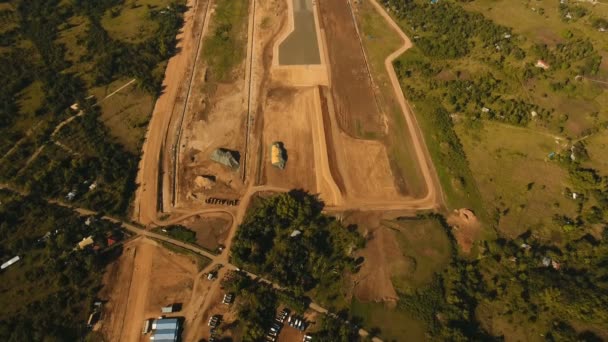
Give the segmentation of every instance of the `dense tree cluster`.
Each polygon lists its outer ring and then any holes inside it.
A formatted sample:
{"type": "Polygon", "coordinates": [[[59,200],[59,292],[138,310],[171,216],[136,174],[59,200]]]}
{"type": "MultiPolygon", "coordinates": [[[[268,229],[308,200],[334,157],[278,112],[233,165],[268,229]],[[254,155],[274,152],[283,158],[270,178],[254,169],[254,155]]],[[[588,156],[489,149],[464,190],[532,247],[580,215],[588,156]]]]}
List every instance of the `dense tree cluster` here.
{"type": "Polygon", "coordinates": [[[354,342],[362,340],[357,330],[339,318],[329,315],[322,315],[318,321],[315,332],[311,334],[314,341],[329,342],[354,342]]]}
{"type": "Polygon", "coordinates": [[[0,258],[3,262],[16,255],[21,257],[20,261],[2,273],[0,316],[0,340],[5,341],[40,341],[44,340],[65,341],[76,341],[86,334],[86,317],[101,283],[102,270],[107,262],[120,253],[120,248],[113,248],[104,252],[108,236],[119,240],[123,233],[117,225],[100,219],[92,218],[87,225],[85,219],[68,209],[48,204],[35,197],[24,198],[8,191],[0,191],[0,258]],[[92,236],[100,251],[74,249],[77,243],[87,236],[92,236]]]}
{"type": "Polygon", "coordinates": [[[448,1],[442,1],[433,4],[429,1],[422,2],[415,0],[383,0],[384,4],[395,12],[398,18],[407,20],[415,37],[417,46],[428,55],[440,58],[455,58],[465,56],[475,45],[475,40],[479,40],[484,48],[489,47],[494,48],[495,44],[500,44],[502,53],[508,55],[514,51],[513,39],[506,39],[505,35],[512,37],[511,29],[496,24],[479,13],[467,12],[461,7],[448,1]]]}
{"type": "Polygon", "coordinates": [[[302,297],[298,297],[284,291],[280,291],[273,288],[267,284],[254,281],[246,275],[240,272],[234,272],[229,274],[223,281],[222,285],[228,291],[237,294],[237,311],[238,319],[242,322],[244,330],[243,341],[258,341],[263,340],[268,331],[269,327],[274,323],[279,303],[285,304],[292,309],[302,313],[308,306],[308,300],[302,297]]]}
{"type": "Polygon", "coordinates": [[[86,45],[89,51],[87,58],[95,64],[94,73],[95,84],[106,84],[120,77],[132,77],[137,78],[140,85],[155,95],[161,91],[162,75],[153,71],[159,63],[169,57],[175,52],[176,40],[176,35],[183,22],[182,15],[186,8],[184,5],[173,4],[161,11],[157,10],[151,12],[151,18],[158,23],[158,29],[154,36],[140,43],[127,43],[111,38],[100,22],[105,12],[123,1],[110,0],[98,2],[93,2],[81,0],[76,2],[75,8],[88,15],[91,23],[87,32],[86,45]]]}
{"type": "Polygon", "coordinates": [[[175,3],[161,9],[150,8],[149,19],[156,23],[156,31],[147,39],[139,43],[129,43],[113,39],[101,24],[101,18],[109,11],[122,9],[124,0],[85,1],[33,0],[29,1],[11,0],[8,7],[0,13],[0,21],[11,27],[3,32],[0,39],[3,49],[0,56],[0,133],[4,138],[0,143],[0,153],[11,151],[0,164],[0,180],[18,185],[24,189],[43,196],[64,197],[70,192],[78,194],[74,200],[96,209],[122,215],[126,210],[135,186],[134,177],[137,166],[137,157],[115,142],[100,119],[100,108],[93,105],[97,100],[87,98],[88,87],[106,85],[120,78],[133,77],[137,79],[137,84],[155,95],[160,92],[162,73],[157,67],[175,52],[176,36],[183,22],[182,16],[186,6],[175,3]],[[67,51],[59,35],[76,15],[87,18],[88,28],[77,43],[85,50],[78,61],[72,61],[65,57],[67,51]],[[40,97],[40,106],[32,113],[22,113],[23,91],[35,84],[39,84],[41,92],[30,96],[40,97]],[[66,125],[51,140],[51,134],[58,123],[75,114],[69,107],[76,102],[85,113],[66,125]],[[92,65],[93,84],[87,84],[72,67],[77,63],[92,65]],[[89,191],[89,186],[94,183],[98,187],[89,191]],[[23,139],[16,147],[14,143],[23,139]],[[63,145],[55,145],[56,140],[63,145]]]}
{"type": "Polygon", "coordinates": [[[552,68],[573,71],[578,75],[594,75],[598,73],[601,62],[601,57],[589,40],[575,37],[570,32],[570,36],[565,43],[560,43],[554,48],[550,48],[545,44],[535,44],[533,48],[533,54],[539,58],[547,62],[552,68]]]}
{"type": "Polygon", "coordinates": [[[400,307],[427,321],[430,334],[440,340],[462,341],[473,340],[495,340],[500,338],[490,334],[481,327],[477,311],[482,306],[490,307],[494,315],[519,325],[539,322],[548,329],[546,335],[558,339],[561,334],[568,333],[583,341],[598,341],[591,332],[578,333],[565,322],[585,322],[591,324],[603,324],[608,318],[608,274],[602,265],[608,261],[608,229],[599,240],[588,234],[561,247],[547,245],[533,238],[530,231],[515,240],[500,239],[486,242],[481,256],[476,261],[455,257],[446,271],[438,275],[431,284],[410,294],[401,294],[400,307]]]}
{"type": "Polygon", "coordinates": [[[318,286],[329,289],[334,284],[340,284],[344,271],[355,267],[355,261],[351,256],[355,249],[362,246],[363,240],[355,230],[345,228],[333,218],[321,214],[322,204],[314,196],[298,191],[287,193],[263,199],[251,211],[240,226],[234,241],[231,255],[233,263],[242,266],[255,273],[266,274],[279,283],[299,293],[310,290],[318,286]]]}

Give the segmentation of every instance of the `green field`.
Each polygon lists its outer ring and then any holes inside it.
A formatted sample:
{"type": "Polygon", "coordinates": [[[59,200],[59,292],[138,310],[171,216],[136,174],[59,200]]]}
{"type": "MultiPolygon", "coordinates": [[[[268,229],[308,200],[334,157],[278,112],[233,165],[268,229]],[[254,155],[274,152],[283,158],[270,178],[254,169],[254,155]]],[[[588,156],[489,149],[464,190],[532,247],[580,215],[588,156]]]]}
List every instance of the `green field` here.
{"type": "Polygon", "coordinates": [[[509,0],[477,0],[463,4],[466,9],[477,11],[499,24],[513,28],[515,32],[523,35],[534,42],[555,44],[563,41],[562,34],[568,30],[575,30],[584,32],[585,36],[600,44],[600,48],[604,50],[608,49],[608,43],[604,33],[592,28],[592,18],[606,18],[608,14],[608,5],[594,5],[580,1],[576,2],[570,1],[571,5],[583,7],[588,13],[580,19],[565,20],[565,16],[561,15],[559,8],[560,1],[542,0],[514,2],[509,0]]]}
{"type": "Polygon", "coordinates": [[[137,82],[135,82],[107,98],[106,97],[129,82],[129,79],[120,79],[105,87],[92,89],[92,92],[99,101],[102,111],[101,119],[109,129],[112,136],[116,138],[128,151],[137,154],[145,136],[147,125],[153,109],[155,98],[148,93],[138,88],[137,82]]]}
{"type": "Polygon", "coordinates": [[[158,26],[157,22],[151,19],[152,11],[159,11],[161,16],[163,10],[175,2],[172,0],[127,0],[122,4],[107,10],[102,19],[102,24],[109,34],[115,39],[131,43],[137,43],[142,42],[153,36],[158,26]]]}
{"type": "Polygon", "coordinates": [[[230,1],[222,1],[218,3],[211,18],[211,23],[209,29],[209,34],[203,43],[202,56],[206,62],[209,68],[208,75],[210,80],[218,82],[228,82],[233,79],[236,68],[242,64],[245,58],[246,53],[247,31],[248,25],[249,1],[245,0],[234,0],[230,1]]]}
{"type": "Polygon", "coordinates": [[[573,217],[577,215],[577,202],[564,194],[566,188],[570,187],[568,173],[559,163],[549,158],[551,152],[560,152],[564,147],[565,141],[531,130],[490,122],[484,122],[483,127],[476,129],[467,128],[464,124],[457,125],[456,129],[463,144],[468,159],[488,212],[500,213],[498,227],[503,235],[513,238],[529,229],[543,238],[561,242],[561,229],[552,222],[553,215],[567,215],[573,217]]]}
{"type": "Polygon", "coordinates": [[[608,150],[608,131],[605,130],[601,132],[590,137],[584,141],[584,143],[588,152],[590,160],[584,164],[587,166],[597,169],[603,176],[608,175],[608,158],[606,158],[606,154],[608,150]]]}
{"type": "Polygon", "coordinates": [[[421,341],[426,340],[427,324],[413,312],[409,311],[402,305],[406,295],[412,294],[430,284],[435,276],[444,272],[453,256],[452,244],[439,218],[431,217],[421,217],[419,218],[406,218],[388,221],[382,221],[383,229],[389,229],[396,240],[399,250],[395,256],[386,261],[393,285],[398,295],[402,298],[396,303],[386,303],[364,302],[353,298],[351,304],[351,314],[363,320],[364,326],[380,336],[384,341],[400,341],[404,340],[421,341]]]}
{"type": "Polygon", "coordinates": [[[417,319],[411,315],[398,309],[390,307],[381,303],[362,303],[355,300],[352,304],[351,309],[351,314],[355,317],[362,319],[367,330],[370,331],[380,337],[385,341],[426,341],[426,327],[424,322],[417,319]]]}
{"type": "Polygon", "coordinates": [[[407,219],[396,221],[388,221],[383,224],[393,230],[396,237],[402,253],[404,257],[410,260],[411,266],[406,269],[395,269],[391,270],[393,284],[399,293],[410,292],[420,287],[429,283],[435,273],[440,273],[447,265],[452,256],[451,243],[443,227],[439,221],[431,218],[427,219],[419,219],[407,219]]]}
{"type": "MultiPolygon", "coordinates": [[[[186,7],[179,2],[158,1],[92,2],[49,0],[14,1],[0,6],[0,22],[17,26],[0,33],[0,82],[1,86],[0,134],[8,139],[0,144],[0,149],[5,152],[16,146],[10,154],[0,162],[0,177],[3,181],[28,191],[39,191],[41,196],[65,196],[70,190],[83,187],[83,182],[98,182],[100,191],[80,191],[77,201],[82,205],[107,210],[120,210],[124,214],[133,189],[137,157],[155,100],[160,93],[166,62],[176,51],[176,36],[181,28],[186,7]],[[140,24],[133,17],[124,22],[125,26],[143,25],[149,29],[148,34],[138,36],[138,42],[114,39],[113,33],[104,29],[102,17],[108,12],[127,15],[133,11],[145,11],[140,24]],[[69,122],[56,135],[51,134],[61,122],[78,113],[69,107],[77,103],[84,114],[69,122]],[[115,93],[121,86],[134,79],[133,84],[115,93]]],[[[110,31],[120,29],[119,23],[112,23],[110,31]]]]}

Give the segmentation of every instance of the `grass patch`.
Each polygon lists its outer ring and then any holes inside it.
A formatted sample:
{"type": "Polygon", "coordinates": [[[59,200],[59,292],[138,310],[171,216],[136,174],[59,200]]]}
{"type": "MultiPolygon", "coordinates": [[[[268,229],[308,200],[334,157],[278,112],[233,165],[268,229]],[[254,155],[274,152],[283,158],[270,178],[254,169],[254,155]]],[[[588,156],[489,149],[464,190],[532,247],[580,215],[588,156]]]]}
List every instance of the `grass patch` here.
{"type": "Polygon", "coordinates": [[[211,21],[210,34],[205,40],[203,47],[202,56],[206,61],[209,67],[208,76],[213,80],[220,82],[226,82],[232,79],[233,70],[243,62],[246,54],[246,47],[248,20],[249,0],[232,0],[230,1],[220,1],[216,6],[211,21]]]}
{"type": "Polygon", "coordinates": [[[159,11],[160,16],[165,8],[174,2],[171,0],[126,0],[125,3],[110,9],[104,15],[102,19],[102,25],[112,38],[132,43],[137,43],[142,42],[153,36],[158,27],[158,23],[150,18],[153,11],[159,11]]]}
{"type": "Polygon", "coordinates": [[[456,129],[461,139],[483,198],[487,211],[496,213],[500,232],[509,237],[514,237],[529,229],[543,238],[551,239],[558,243],[561,239],[561,230],[552,220],[553,215],[567,215],[575,218],[577,211],[577,203],[564,195],[565,188],[570,186],[567,172],[557,162],[549,160],[548,155],[552,152],[559,152],[561,147],[553,137],[529,130],[491,122],[484,122],[483,127],[475,129],[467,128],[463,125],[457,125],[456,129]]]}
{"type": "Polygon", "coordinates": [[[11,31],[18,27],[19,17],[17,12],[12,4],[7,2],[3,2],[5,3],[0,3],[0,35],[11,31]]]}
{"type": "Polygon", "coordinates": [[[469,10],[476,11],[499,24],[513,28],[514,32],[524,35],[533,42],[550,44],[554,44],[562,41],[562,35],[569,30],[582,31],[588,37],[601,44],[606,48],[606,39],[605,34],[592,27],[591,19],[595,17],[608,17],[608,6],[596,6],[583,2],[576,2],[576,5],[584,7],[588,12],[586,16],[578,20],[563,20],[559,10],[560,1],[544,0],[537,0],[533,2],[515,2],[508,0],[478,0],[478,1],[463,3],[463,7],[469,10]]]}
{"type": "Polygon", "coordinates": [[[402,253],[411,263],[408,269],[391,270],[393,284],[398,292],[410,292],[414,289],[429,283],[432,279],[435,273],[440,273],[447,265],[452,255],[451,243],[441,223],[437,219],[431,218],[414,218],[404,220],[385,222],[386,226],[395,231],[397,240],[402,253]]]}
{"type": "MultiPolygon", "coordinates": [[[[389,120],[389,131],[385,138],[394,174],[399,175],[406,188],[408,193],[414,196],[424,195],[425,185],[419,166],[416,162],[415,152],[412,147],[412,138],[409,133],[405,119],[398,103],[387,71],[384,64],[385,59],[402,45],[401,39],[380,15],[369,1],[361,1],[358,7],[357,16],[358,24],[374,82],[379,89],[375,91],[383,111],[389,120]]],[[[374,136],[370,138],[378,139],[379,137],[374,136]]]]}
{"type": "Polygon", "coordinates": [[[467,157],[459,139],[454,130],[451,119],[447,111],[439,106],[432,98],[424,101],[416,101],[413,107],[419,123],[426,140],[429,151],[434,162],[448,209],[463,208],[461,207],[471,208],[481,220],[488,220],[480,196],[478,186],[468,165],[467,157]]]}
{"type": "Polygon", "coordinates": [[[424,322],[415,318],[411,315],[397,308],[391,308],[383,304],[375,303],[364,303],[354,300],[351,306],[351,314],[355,317],[361,318],[365,327],[369,327],[369,331],[380,337],[385,341],[426,341],[426,326],[424,322]]]}
{"type": "Polygon", "coordinates": [[[590,160],[584,164],[587,166],[596,169],[604,176],[608,175],[608,159],[606,159],[606,151],[608,151],[608,130],[604,130],[588,138],[585,142],[584,141],[590,160]]]}
{"type": "Polygon", "coordinates": [[[153,229],[153,232],[163,235],[182,242],[204,250],[210,253],[214,254],[218,254],[218,250],[211,250],[199,244],[198,241],[196,232],[183,226],[177,225],[173,225],[175,226],[159,227],[153,229]]]}
{"type": "Polygon", "coordinates": [[[103,99],[117,89],[121,87],[129,81],[128,79],[120,79],[105,87],[101,88],[96,88],[91,91],[96,97],[100,103],[102,110],[100,119],[109,129],[111,135],[131,153],[138,154],[146,133],[147,127],[154,105],[154,99],[152,95],[138,88],[136,81],[119,92],[106,99],[103,99]]]}
{"type": "Polygon", "coordinates": [[[66,47],[65,59],[73,65],[66,70],[69,72],[75,72],[84,77],[90,70],[93,66],[92,64],[84,61],[84,59],[88,52],[85,41],[90,22],[88,18],[84,16],[71,16],[68,21],[59,27],[59,31],[57,43],[61,44],[66,47]]]}
{"type": "Polygon", "coordinates": [[[43,84],[39,81],[35,81],[27,87],[20,93],[18,101],[20,113],[26,116],[33,116],[37,110],[41,108],[43,104],[44,98],[43,84]]]}

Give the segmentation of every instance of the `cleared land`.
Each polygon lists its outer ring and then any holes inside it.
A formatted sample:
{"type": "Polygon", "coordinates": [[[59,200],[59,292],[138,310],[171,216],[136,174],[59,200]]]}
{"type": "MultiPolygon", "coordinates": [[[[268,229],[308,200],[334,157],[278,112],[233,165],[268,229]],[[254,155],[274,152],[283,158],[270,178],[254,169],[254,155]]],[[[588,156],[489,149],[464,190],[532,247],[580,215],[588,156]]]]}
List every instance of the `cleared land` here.
{"type": "MultiPolygon", "coordinates": [[[[110,265],[104,277],[104,287],[98,296],[103,300],[107,300],[100,330],[106,339],[110,341],[144,341],[148,338],[141,335],[141,330],[144,319],[158,317],[161,306],[174,303],[182,303],[184,311],[188,310],[191,301],[195,294],[192,291],[197,279],[197,263],[188,257],[171,252],[149,239],[139,238],[124,245],[123,255],[114,263],[110,265]]],[[[197,289],[196,297],[204,294],[197,289]]]]}
{"type": "Polygon", "coordinates": [[[196,67],[193,80],[185,110],[185,123],[179,148],[181,153],[177,171],[178,182],[177,197],[177,205],[184,206],[198,204],[207,197],[236,198],[242,193],[242,168],[233,170],[210,159],[211,153],[220,147],[234,152],[241,164],[244,160],[247,118],[247,98],[248,94],[245,76],[245,61],[247,37],[247,21],[249,1],[220,2],[216,4],[209,18],[209,27],[201,50],[200,63],[196,67]],[[194,184],[196,177],[204,176],[215,177],[216,183],[213,187],[206,189],[197,188],[194,184]]]}
{"type": "Polygon", "coordinates": [[[279,65],[312,65],[321,63],[321,59],[318,44],[318,38],[316,33],[314,13],[313,12],[313,0],[295,0],[289,3],[292,5],[294,29],[284,41],[280,44],[279,65]]]}
{"type": "Polygon", "coordinates": [[[396,220],[385,220],[379,215],[365,215],[361,213],[346,217],[345,222],[356,222],[360,232],[366,236],[367,240],[366,246],[359,254],[363,261],[360,271],[354,275],[354,295],[351,306],[351,313],[355,316],[362,318],[365,326],[379,331],[379,337],[387,341],[403,339],[417,341],[425,340],[426,327],[424,322],[417,319],[399,306],[400,295],[410,293],[430,283],[435,275],[446,268],[452,256],[449,238],[438,220],[432,218],[424,219],[415,218],[396,220]]]}
{"type": "Polygon", "coordinates": [[[353,222],[358,225],[359,230],[367,239],[366,247],[358,254],[364,259],[361,269],[354,277],[354,296],[357,301],[364,302],[398,302],[399,294],[410,293],[421,287],[430,283],[435,273],[440,272],[446,267],[452,255],[451,245],[448,236],[438,220],[431,218],[412,218],[396,220],[387,220],[378,215],[364,214],[360,213],[345,217],[347,223],[353,222]]]}
{"type": "Polygon", "coordinates": [[[384,134],[385,128],[383,116],[378,107],[363,51],[357,35],[357,30],[347,0],[336,0],[334,1],[320,1],[319,8],[321,23],[325,33],[331,73],[331,92],[335,103],[337,120],[341,128],[351,136],[361,138],[378,136],[384,134]]]}
{"type": "Polygon", "coordinates": [[[327,93],[322,99],[325,125],[324,133],[328,144],[327,153],[332,167],[332,173],[343,195],[352,199],[367,200],[391,200],[400,199],[401,195],[397,189],[395,180],[392,174],[385,146],[377,141],[356,139],[343,132],[339,127],[337,116],[334,111],[334,105],[332,99],[327,93]]]}
{"type": "Polygon", "coordinates": [[[185,226],[196,233],[196,244],[208,250],[214,251],[218,249],[221,245],[225,245],[232,222],[231,218],[227,215],[207,216],[201,216],[197,215],[180,222],[181,225],[185,226]]]}
{"type": "Polygon", "coordinates": [[[400,265],[391,268],[392,280],[399,292],[411,291],[427,284],[431,281],[435,273],[441,272],[447,265],[452,256],[451,243],[446,232],[439,221],[435,219],[421,219],[414,218],[394,221],[384,221],[384,225],[395,232],[395,236],[401,252],[403,256],[407,259],[407,266],[401,267],[400,265]]]}
{"type": "Polygon", "coordinates": [[[269,91],[264,108],[264,125],[262,158],[263,162],[262,166],[264,178],[267,185],[289,189],[300,188],[314,193],[318,191],[314,170],[315,165],[311,122],[311,117],[315,111],[313,98],[315,94],[312,88],[277,88],[269,91]],[[270,147],[272,143],[277,141],[282,142],[286,150],[287,161],[285,169],[281,170],[271,165],[270,147]]]}

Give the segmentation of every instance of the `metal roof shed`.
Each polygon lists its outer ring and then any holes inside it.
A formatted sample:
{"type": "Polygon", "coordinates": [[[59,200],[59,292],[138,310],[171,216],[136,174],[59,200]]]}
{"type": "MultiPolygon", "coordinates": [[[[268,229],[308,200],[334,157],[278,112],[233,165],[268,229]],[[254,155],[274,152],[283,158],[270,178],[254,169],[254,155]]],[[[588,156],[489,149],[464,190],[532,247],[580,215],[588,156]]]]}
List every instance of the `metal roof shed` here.
{"type": "Polygon", "coordinates": [[[177,333],[177,329],[168,329],[166,330],[156,330],[152,336],[150,338],[151,341],[162,342],[173,342],[177,341],[178,338],[177,333]]]}
{"type": "Polygon", "coordinates": [[[154,330],[178,330],[179,326],[179,324],[178,319],[174,318],[169,318],[165,319],[158,319],[153,323],[152,328],[154,330]]]}

